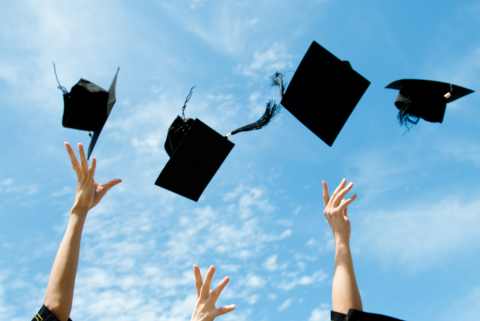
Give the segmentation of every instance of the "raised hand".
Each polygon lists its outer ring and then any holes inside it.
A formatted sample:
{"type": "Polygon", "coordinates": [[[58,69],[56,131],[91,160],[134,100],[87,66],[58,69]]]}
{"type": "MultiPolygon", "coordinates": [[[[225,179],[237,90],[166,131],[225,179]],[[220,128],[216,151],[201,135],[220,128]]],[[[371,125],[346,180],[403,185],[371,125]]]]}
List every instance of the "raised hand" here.
{"type": "Polygon", "coordinates": [[[226,306],[216,309],[215,304],[222,291],[229,281],[229,277],[226,277],[220,282],[215,290],[211,291],[210,286],[215,270],[214,266],[211,266],[207,272],[207,273],[203,282],[202,279],[199,267],[194,265],[194,270],[196,282],[197,296],[197,301],[191,321],[213,321],[217,316],[225,314],[235,309],[235,305],[226,306]]]}
{"type": "Polygon", "coordinates": [[[81,165],[77,159],[72,148],[69,143],[65,143],[69,155],[72,163],[73,168],[77,175],[77,189],[74,208],[82,211],[87,212],[92,208],[96,206],[105,195],[109,189],[123,181],[120,179],[114,179],[104,184],[98,184],[94,179],[96,164],[96,159],[92,157],[92,163],[90,169],[88,169],[88,164],[82,144],[78,144],[79,152],[81,161],[81,165]]]}
{"type": "Polygon", "coordinates": [[[347,215],[347,207],[357,198],[357,193],[347,200],[342,199],[353,187],[353,183],[349,183],[346,187],[346,179],[344,179],[332,194],[331,197],[329,196],[328,187],[325,181],[322,181],[323,187],[323,195],[325,207],[324,213],[330,225],[336,241],[344,240],[348,242],[351,232],[351,228],[350,221],[347,215]]]}

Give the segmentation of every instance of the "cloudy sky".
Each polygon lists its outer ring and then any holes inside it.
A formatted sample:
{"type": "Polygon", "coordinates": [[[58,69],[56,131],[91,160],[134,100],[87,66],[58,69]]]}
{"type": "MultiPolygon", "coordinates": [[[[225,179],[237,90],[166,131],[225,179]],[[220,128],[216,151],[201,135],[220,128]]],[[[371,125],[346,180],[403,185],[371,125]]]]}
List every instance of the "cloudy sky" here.
{"type": "Polygon", "coordinates": [[[480,141],[480,96],[477,92],[448,105],[443,124],[422,121],[408,132],[397,124],[394,100],[398,92],[383,88],[395,79],[416,78],[449,82],[479,91],[480,75],[480,4],[479,0],[369,1],[321,0],[287,1],[258,0],[254,1],[188,0],[153,1],[50,1],[18,0],[3,3],[0,12],[0,211],[0,312],[14,320],[29,320],[42,305],[49,274],[73,204],[76,178],[62,142],[89,144],[87,133],[62,127],[63,101],[51,67],[54,60],[61,84],[69,89],[82,77],[108,89],[118,66],[117,102],[93,152],[98,162],[96,179],[101,183],[113,178],[123,179],[87,217],[72,312],[72,320],[190,320],[196,296],[192,266],[197,263],[204,272],[212,263],[217,269],[214,284],[228,274],[231,280],[218,304],[237,304],[237,309],[221,320],[329,320],[334,257],[331,231],[323,215],[321,180],[333,187],[344,177],[353,182],[359,196],[349,209],[353,228],[352,243],[355,267],[365,310],[409,320],[475,319],[480,293],[480,279],[478,275],[480,234],[480,141]],[[290,79],[313,39],[341,59],[349,60],[353,68],[372,83],[331,148],[326,145],[285,110],[265,130],[232,136],[235,147],[197,203],[153,185],[169,158],[163,147],[168,126],[179,113],[190,88],[196,85],[185,116],[198,118],[223,135],[258,118],[269,99],[278,99],[278,90],[270,86],[269,76],[278,70],[290,79]]]}

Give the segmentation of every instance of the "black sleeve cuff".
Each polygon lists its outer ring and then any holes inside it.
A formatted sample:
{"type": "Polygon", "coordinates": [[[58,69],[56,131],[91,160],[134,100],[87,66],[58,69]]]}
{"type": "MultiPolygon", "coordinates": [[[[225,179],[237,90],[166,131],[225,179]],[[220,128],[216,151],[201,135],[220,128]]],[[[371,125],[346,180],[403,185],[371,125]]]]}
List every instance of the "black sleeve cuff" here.
{"type": "MultiPolygon", "coordinates": [[[[59,321],[59,320],[48,308],[43,305],[42,307],[32,320],[33,321],[59,321]]],[[[69,317],[69,321],[73,321],[70,319],[69,317]]]]}
{"type": "Polygon", "coordinates": [[[331,310],[331,320],[334,321],[367,321],[365,320],[372,321],[402,321],[398,319],[387,316],[378,314],[368,313],[361,311],[350,309],[347,315],[337,312],[331,310]]]}

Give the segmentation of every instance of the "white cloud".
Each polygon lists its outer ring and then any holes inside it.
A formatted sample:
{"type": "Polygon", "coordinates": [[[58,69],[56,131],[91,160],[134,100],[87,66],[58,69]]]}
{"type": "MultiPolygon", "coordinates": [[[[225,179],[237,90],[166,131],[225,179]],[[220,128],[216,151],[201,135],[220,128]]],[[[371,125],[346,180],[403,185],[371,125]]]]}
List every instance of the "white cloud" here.
{"type": "Polygon", "coordinates": [[[263,262],[263,267],[268,270],[270,271],[274,271],[277,270],[278,266],[277,261],[276,263],[277,257],[277,255],[273,255],[269,257],[268,257],[264,263],[263,262]]]}
{"type": "Polygon", "coordinates": [[[255,304],[258,300],[259,299],[259,295],[257,294],[253,294],[255,295],[250,295],[244,298],[246,299],[244,299],[248,304],[252,305],[255,304]]]}
{"type": "Polygon", "coordinates": [[[248,277],[247,276],[247,281],[246,285],[250,287],[262,287],[264,286],[266,282],[262,277],[256,275],[252,275],[248,277]]]}
{"type": "Polygon", "coordinates": [[[286,309],[291,305],[292,301],[292,299],[288,299],[282,303],[277,309],[278,311],[282,311],[286,309]]]}
{"type": "Polygon", "coordinates": [[[330,321],[330,311],[328,310],[319,308],[315,308],[311,313],[309,318],[308,321],[330,321]]]}
{"type": "Polygon", "coordinates": [[[327,276],[328,276],[323,270],[319,270],[312,275],[310,276],[303,276],[299,279],[298,284],[303,285],[309,285],[315,283],[320,283],[326,280],[327,276]]]}
{"type": "Polygon", "coordinates": [[[303,286],[319,284],[323,283],[329,276],[323,270],[319,270],[311,275],[304,275],[300,277],[298,276],[299,272],[291,273],[286,272],[282,273],[282,281],[277,284],[277,287],[285,291],[289,291],[293,289],[299,285],[303,285],[303,286]]]}
{"type": "Polygon", "coordinates": [[[250,65],[246,66],[244,65],[240,65],[237,67],[240,73],[248,77],[263,78],[269,77],[275,73],[276,71],[283,72],[287,71],[286,68],[290,68],[294,65],[290,62],[291,56],[287,52],[284,44],[274,43],[272,47],[263,52],[256,50],[253,55],[253,60],[250,65]]]}

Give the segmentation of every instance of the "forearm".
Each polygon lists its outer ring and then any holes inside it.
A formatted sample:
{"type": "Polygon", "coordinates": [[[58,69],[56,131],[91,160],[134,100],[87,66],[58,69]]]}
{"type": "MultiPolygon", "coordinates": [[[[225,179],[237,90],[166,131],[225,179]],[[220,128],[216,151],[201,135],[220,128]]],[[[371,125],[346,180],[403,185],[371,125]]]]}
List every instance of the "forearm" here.
{"type": "Polygon", "coordinates": [[[45,297],[45,306],[56,315],[60,321],[67,321],[71,312],[74,288],[76,274],[78,265],[81,237],[87,212],[73,208],[71,213],[67,229],[56,256],[52,269],[45,297]]]}
{"type": "Polygon", "coordinates": [[[332,290],[332,294],[333,310],[342,313],[347,314],[349,309],[353,309],[361,311],[363,310],[362,303],[356,280],[351,253],[348,241],[340,241],[336,240],[335,249],[335,266],[332,290]]]}

